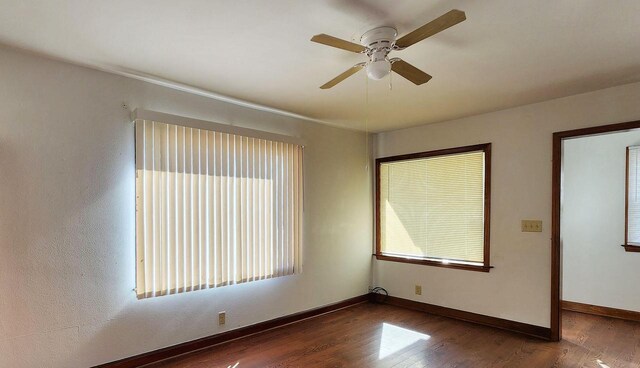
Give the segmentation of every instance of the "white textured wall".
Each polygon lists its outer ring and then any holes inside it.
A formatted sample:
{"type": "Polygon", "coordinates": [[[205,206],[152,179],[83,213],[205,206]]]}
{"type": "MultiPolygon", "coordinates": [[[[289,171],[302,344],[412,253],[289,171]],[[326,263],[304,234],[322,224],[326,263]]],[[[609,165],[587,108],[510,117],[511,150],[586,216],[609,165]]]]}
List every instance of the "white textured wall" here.
{"type": "Polygon", "coordinates": [[[366,293],[370,275],[371,214],[370,173],[366,171],[365,135],[257,111],[133,80],[0,48],[0,367],[84,367],[99,364],[319,306],[366,293]],[[304,272],[299,275],[165,297],[137,300],[134,293],[134,129],[121,103],[126,102],[130,106],[301,137],[305,141],[304,272]],[[217,312],[227,311],[227,326],[217,327],[217,312]]]}
{"type": "Polygon", "coordinates": [[[380,157],[482,143],[492,142],[491,251],[491,264],[496,267],[489,273],[485,273],[382,261],[375,261],[374,284],[387,288],[391,295],[502,318],[548,327],[550,323],[550,249],[552,132],[640,119],[640,82],[589,93],[451,121],[378,134],[376,156],[380,157]],[[543,221],[543,233],[521,233],[521,219],[539,219],[543,221]],[[414,284],[422,284],[423,296],[414,295],[414,284]]]}
{"type": "Polygon", "coordinates": [[[563,256],[563,300],[636,311],[640,311],[640,294],[637,289],[640,284],[640,253],[626,252],[620,245],[624,243],[625,221],[625,187],[626,147],[640,144],[640,130],[565,140],[563,150],[563,196],[561,221],[563,256]]]}

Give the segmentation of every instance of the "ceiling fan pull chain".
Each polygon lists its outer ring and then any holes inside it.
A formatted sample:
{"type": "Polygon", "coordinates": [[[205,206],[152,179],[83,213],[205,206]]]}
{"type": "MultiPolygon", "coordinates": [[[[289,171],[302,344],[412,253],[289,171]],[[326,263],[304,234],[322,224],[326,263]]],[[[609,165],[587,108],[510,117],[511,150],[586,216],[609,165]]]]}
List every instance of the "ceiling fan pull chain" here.
{"type": "Polygon", "coordinates": [[[369,154],[369,148],[368,131],[369,109],[369,78],[365,73],[365,110],[364,108],[365,116],[364,122],[365,124],[365,163],[366,161],[365,167],[365,171],[368,172],[369,170],[369,161],[370,163],[369,154]]]}

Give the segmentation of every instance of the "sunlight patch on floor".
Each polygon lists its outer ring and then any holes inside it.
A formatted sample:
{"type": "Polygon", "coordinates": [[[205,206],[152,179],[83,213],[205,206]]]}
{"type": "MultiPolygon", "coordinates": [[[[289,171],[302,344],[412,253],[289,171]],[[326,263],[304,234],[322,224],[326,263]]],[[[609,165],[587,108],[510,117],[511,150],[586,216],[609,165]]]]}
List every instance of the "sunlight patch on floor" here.
{"type": "Polygon", "coordinates": [[[383,323],[382,328],[382,332],[379,353],[379,360],[383,359],[419,341],[427,341],[431,336],[403,328],[387,323],[383,323]]]}

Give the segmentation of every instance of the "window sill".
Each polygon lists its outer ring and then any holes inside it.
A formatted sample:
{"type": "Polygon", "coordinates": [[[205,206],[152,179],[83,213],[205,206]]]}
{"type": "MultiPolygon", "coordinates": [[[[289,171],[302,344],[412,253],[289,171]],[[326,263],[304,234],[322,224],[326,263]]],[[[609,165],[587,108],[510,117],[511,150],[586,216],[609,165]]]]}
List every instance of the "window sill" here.
{"type": "Polygon", "coordinates": [[[626,252],[640,252],[640,246],[635,245],[631,245],[623,244],[622,246],[624,247],[626,252]]]}
{"type": "Polygon", "coordinates": [[[375,254],[377,260],[389,261],[396,262],[405,263],[416,264],[448,268],[459,269],[471,271],[484,272],[488,273],[493,266],[475,265],[466,264],[458,263],[444,263],[440,261],[431,260],[423,259],[405,258],[401,257],[391,256],[380,254],[375,254]]]}

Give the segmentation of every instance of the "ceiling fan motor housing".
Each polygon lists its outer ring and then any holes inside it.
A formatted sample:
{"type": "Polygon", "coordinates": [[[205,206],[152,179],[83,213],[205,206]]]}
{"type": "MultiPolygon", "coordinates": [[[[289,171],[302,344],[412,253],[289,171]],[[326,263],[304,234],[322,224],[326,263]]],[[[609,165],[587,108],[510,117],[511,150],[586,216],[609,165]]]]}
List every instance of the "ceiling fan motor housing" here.
{"type": "Polygon", "coordinates": [[[396,39],[397,33],[396,28],[384,26],[386,27],[379,27],[366,32],[362,36],[360,40],[361,45],[369,49],[386,48],[392,49],[391,48],[396,39]]]}
{"type": "Polygon", "coordinates": [[[380,27],[366,32],[361,38],[360,42],[366,49],[365,53],[369,56],[370,60],[367,64],[366,69],[367,74],[371,79],[378,80],[390,73],[391,65],[387,57],[389,53],[392,49],[397,35],[396,29],[391,27],[380,27]]]}

